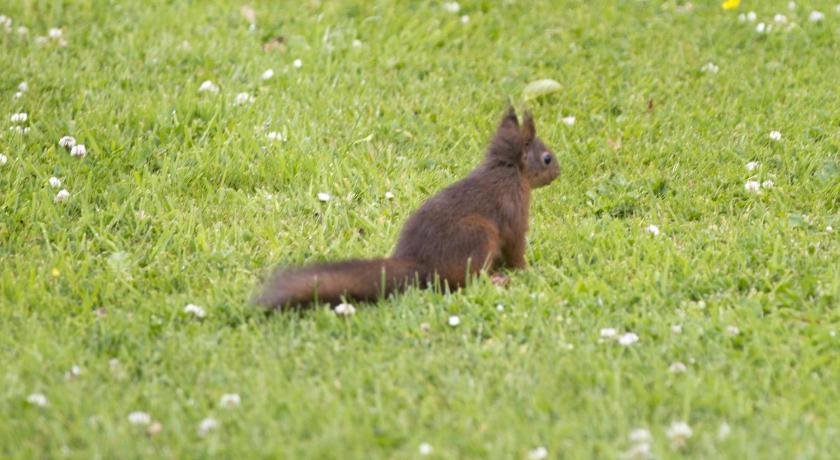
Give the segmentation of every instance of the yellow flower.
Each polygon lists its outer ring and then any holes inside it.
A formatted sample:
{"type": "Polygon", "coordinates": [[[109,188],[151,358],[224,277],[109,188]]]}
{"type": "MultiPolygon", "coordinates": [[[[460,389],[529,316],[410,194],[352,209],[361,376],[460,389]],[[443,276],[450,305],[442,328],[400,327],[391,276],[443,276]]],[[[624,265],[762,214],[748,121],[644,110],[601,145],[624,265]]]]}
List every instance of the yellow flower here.
{"type": "Polygon", "coordinates": [[[740,4],[741,0],[726,0],[721,5],[723,9],[729,10],[736,9],[740,4]]]}

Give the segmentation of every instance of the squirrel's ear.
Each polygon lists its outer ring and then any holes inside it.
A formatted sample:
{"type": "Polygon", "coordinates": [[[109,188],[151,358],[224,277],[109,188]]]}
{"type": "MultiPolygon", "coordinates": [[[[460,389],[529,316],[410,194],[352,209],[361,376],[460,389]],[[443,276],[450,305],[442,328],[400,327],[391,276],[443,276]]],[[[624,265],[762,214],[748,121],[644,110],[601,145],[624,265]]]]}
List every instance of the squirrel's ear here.
{"type": "Polygon", "coordinates": [[[506,111],[504,115],[500,124],[499,129],[506,128],[519,128],[519,125],[514,107],[511,104],[506,111]]]}
{"type": "Polygon", "coordinates": [[[526,145],[531,143],[534,139],[536,135],[536,130],[533,118],[530,111],[526,111],[524,115],[523,124],[521,130],[523,140],[526,145]]]}

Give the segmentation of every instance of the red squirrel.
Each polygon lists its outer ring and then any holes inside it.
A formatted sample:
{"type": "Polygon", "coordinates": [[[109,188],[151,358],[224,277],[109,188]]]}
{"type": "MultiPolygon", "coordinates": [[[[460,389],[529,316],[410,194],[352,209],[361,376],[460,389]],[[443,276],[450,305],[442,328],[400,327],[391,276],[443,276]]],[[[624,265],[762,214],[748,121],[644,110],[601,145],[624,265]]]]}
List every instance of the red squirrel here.
{"type": "Polygon", "coordinates": [[[531,113],[526,112],[521,126],[514,109],[509,107],[488,146],[483,161],[465,178],[444,189],[428,200],[410,217],[404,226],[393,254],[387,258],[321,263],[298,268],[279,268],[267,282],[255,300],[258,305],[270,310],[309,306],[318,301],[334,305],[347,301],[372,301],[413,285],[427,287],[439,282],[454,290],[462,287],[471,275],[500,268],[524,269],[527,264],[524,257],[531,190],[548,185],[560,174],[555,156],[537,136],[531,113]]]}

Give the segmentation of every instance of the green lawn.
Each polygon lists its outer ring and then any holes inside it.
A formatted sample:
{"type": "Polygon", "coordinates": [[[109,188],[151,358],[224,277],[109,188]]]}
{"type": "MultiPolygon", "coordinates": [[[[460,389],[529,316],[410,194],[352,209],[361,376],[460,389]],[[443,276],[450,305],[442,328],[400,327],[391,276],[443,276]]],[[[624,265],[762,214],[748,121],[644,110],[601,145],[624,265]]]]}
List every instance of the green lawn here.
{"type": "Polygon", "coordinates": [[[238,1],[16,0],[0,3],[0,13],[14,22],[0,31],[0,216],[0,458],[418,458],[425,442],[432,458],[522,459],[547,458],[618,458],[645,450],[628,437],[639,428],[650,430],[650,453],[657,458],[836,458],[840,443],[840,61],[840,15],[833,0],[801,1],[793,12],[783,0],[744,0],[737,10],[723,10],[719,1],[587,1],[463,0],[455,13],[441,2],[349,1],[253,1],[253,31],[238,1]],[[301,314],[265,315],[247,303],[254,288],[273,265],[387,254],[409,213],[437,190],[470,172],[509,99],[534,113],[539,134],[557,153],[563,173],[554,184],[533,194],[527,271],[513,274],[508,288],[495,287],[487,277],[454,294],[414,290],[340,318],[325,307],[301,314]],[[524,102],[525,85],[548,77],[561,83],[562,90],[524,102]],[[629,347],[600,334],[606,327],[639,335],[629,347]],[[85,158],[73,157],[58,141],[69,135],[87,147],[85,158]],[[668,437],[674,422],[689,424],[692,437],[668,437]],[[220,399],[238,393],[242,404],[225,408],[220,399]],[[206,318],[183,312],[187,304],[200,305],[206,318]],[[207,79],[220,90],[198,92],[207,79]],[[809,21],[812,9],[825,13],[821,21],[809,21]],[[50,27],[61,27],[61,37],[48,37],[50,27]],[[237,105],[241,91],[254,98],[237,105]]]}

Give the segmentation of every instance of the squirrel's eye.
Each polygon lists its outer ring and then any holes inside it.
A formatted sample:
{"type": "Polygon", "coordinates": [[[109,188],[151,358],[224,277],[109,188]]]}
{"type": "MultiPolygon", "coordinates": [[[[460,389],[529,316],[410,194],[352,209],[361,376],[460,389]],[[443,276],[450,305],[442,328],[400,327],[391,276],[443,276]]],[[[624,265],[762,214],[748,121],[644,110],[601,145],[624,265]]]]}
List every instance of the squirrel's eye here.
{"type": "Polygon", "coordinates": [[[542,154],[542,160],[545,165],[549,165],[551,163],[552,159],[551,155],[547,152],[542,154]]]}

